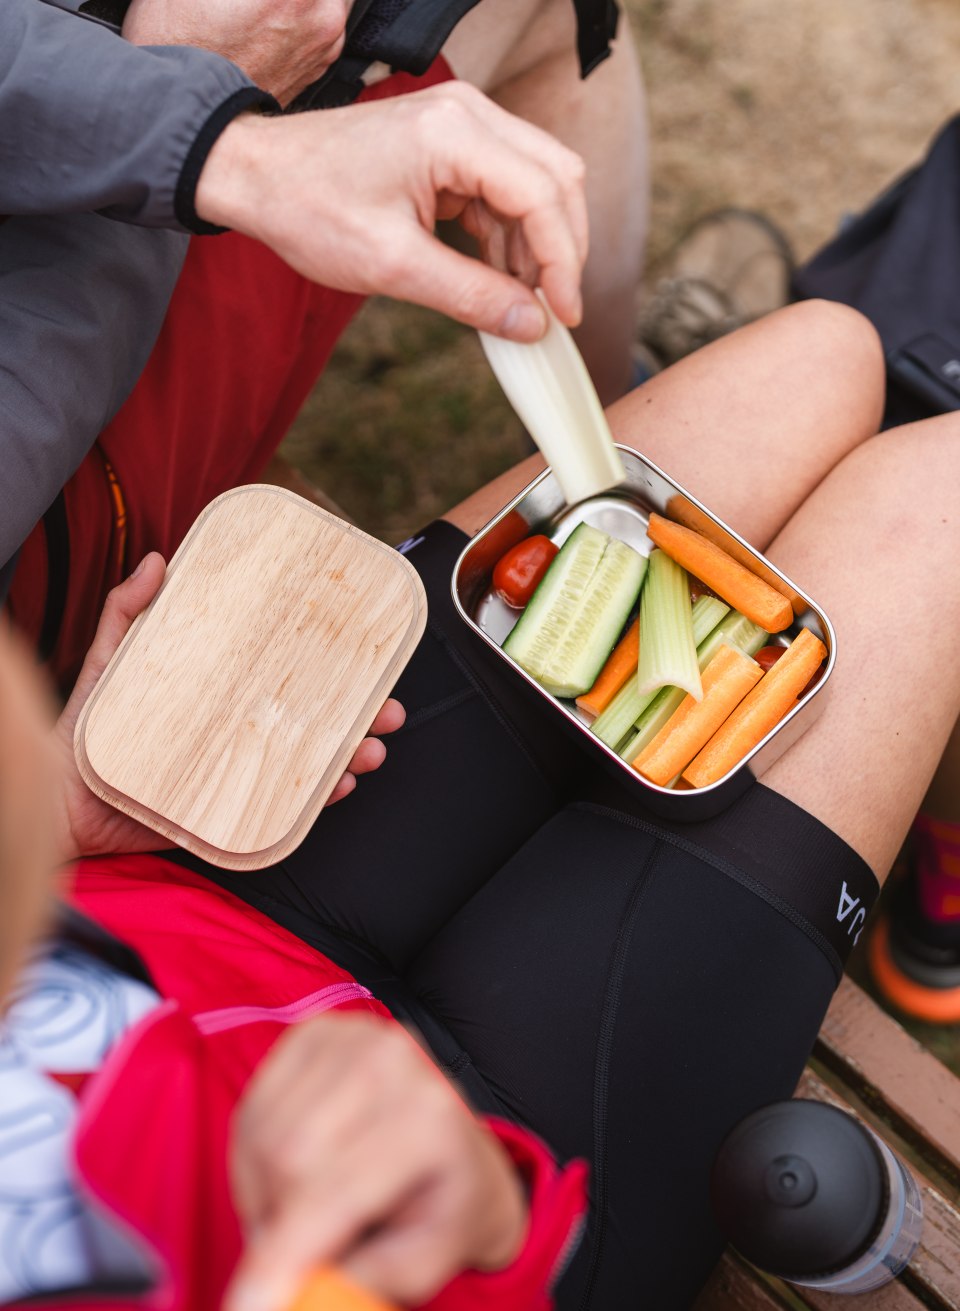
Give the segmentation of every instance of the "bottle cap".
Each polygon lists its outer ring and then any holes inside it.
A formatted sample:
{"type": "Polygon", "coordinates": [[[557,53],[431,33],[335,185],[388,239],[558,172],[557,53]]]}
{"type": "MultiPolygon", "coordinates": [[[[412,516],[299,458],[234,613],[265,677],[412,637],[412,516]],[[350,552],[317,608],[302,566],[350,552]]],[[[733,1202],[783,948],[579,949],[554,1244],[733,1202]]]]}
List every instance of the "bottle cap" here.
{"type": "Polygon", "coordinates": [[[752,1113],[731,1131],[718,1152],[711,1178],[711,1202],[721,1232],[745,1257],[762,1269],[789,1279],[827,1275],[848,1266],[865,1252],[884,1221],[889,1189],[883,1160],[871,1134],[851,1116],[817,1101],[794,1100],[776,1103],[752,1113]]]}

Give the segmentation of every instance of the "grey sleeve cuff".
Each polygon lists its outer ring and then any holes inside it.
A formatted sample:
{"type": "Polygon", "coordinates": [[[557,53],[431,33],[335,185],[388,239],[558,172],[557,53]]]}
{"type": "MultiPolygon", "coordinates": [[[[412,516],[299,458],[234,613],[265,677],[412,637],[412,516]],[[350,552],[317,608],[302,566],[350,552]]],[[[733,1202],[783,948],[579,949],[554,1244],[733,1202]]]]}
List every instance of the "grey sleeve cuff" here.
{"type": "Polygon", "coordinates": [[[197,179],[215,139],[235,114],[256,106],[276,111],[274,98],[254,87],[239,68],[217,54],[192,47],[134,47],[103,26],[33,0],[1,0],[0,17],[0,214],[29,215],[101,211],[110,217],[145,226],[209,230],[196,217],[193,202],[197,179]]]}

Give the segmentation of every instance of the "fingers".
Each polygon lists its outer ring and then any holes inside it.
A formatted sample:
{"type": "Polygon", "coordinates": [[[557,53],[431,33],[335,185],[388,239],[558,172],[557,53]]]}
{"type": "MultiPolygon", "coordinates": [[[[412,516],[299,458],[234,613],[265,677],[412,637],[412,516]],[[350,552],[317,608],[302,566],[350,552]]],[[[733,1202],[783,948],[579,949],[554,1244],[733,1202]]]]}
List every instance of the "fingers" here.
{"type": "Polygon", "coordinates": [[[358,1277],[360,1283],[406,1304],[422,1304],[463,1267],[500,1268],[515,1257],[526,1225],[526,1209],[520,1182],[502,1148],[479,1123],[421,1049],[398,1027],[361,1016],[338,1015],[307,1022],[282,1037],[252,1081],[237,1117],[231,1160],[235,1199],[248,1234],[248,1246],[227,1296],[226,1311],[281,1311],[312,1268],[335,1263],[358,1277]]]}
{"type": "MultiPolygon", "coordinates": [[[[374,771],[382,765],[386,757],[387,749],[375,736],[369,736],[363,740],[351,759],[347,769],[328,798],[325,805],[330,806],[349,795],[356,787],[358,775],[374,771]]],[[[390,697],[385,703],[371,725],[371,734],[387,734],[399,730],[405,721],[406,713],[401,703],[390,697]]]]}
{"type": "Polygon", "coordinates": [[[60,721],[73,723],[99,678],[137,617],[155,597],[163,581],[166,566],[162,556],[153,551],[146,556],[131,575],[108,594],[92,644],[85,659],[76,683],[60,721]]]}

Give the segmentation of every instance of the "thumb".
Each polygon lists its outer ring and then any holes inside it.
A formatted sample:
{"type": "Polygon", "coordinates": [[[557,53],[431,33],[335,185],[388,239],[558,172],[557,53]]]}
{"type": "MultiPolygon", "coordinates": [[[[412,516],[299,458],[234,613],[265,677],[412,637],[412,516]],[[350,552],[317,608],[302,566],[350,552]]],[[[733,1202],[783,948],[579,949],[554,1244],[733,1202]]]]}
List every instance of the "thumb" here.
{"type": "Polygon", "coordinates": [[[165,561],[159,553],[153,551],[144,558],[133,573],[108,594],[94,638],[63,714],[63,720],[74,720],[112,657],[135,620],[154,598],[159,590],[165,575],[165,561]]]}
{"type": "Polygon", "coordinates": [[[396,254],[393,264],[396,270],[389,288],[389,295],[436,310],[478,330],[524,342],[533,342],[542,338],[547,329],[547,320],[542,306],[533,291],[518,279],[475,258],[450,249],[432,235],[418,229],[407,234],[402,255],[396,254]]]}

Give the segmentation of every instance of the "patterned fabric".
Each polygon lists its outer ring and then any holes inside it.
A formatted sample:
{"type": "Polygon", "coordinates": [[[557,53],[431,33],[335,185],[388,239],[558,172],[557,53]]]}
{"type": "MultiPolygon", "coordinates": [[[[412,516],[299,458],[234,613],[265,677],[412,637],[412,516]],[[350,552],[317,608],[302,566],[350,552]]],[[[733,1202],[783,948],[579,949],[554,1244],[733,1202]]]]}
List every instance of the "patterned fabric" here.
{"type": "Polygon", "coordinates": [[[93,1220],[86,1202],[74,1187],[70,1152],[78,1111],[75,1096],[50,1074],[90,1072],[98,1068],[109,1050],[127,1030],[160,1002],[155,991],[72,945],[58,945],[34,959],[24,972],[0,1031],[0,1301],[6,1302],[41,1292],[87,1285],[103,1274],[93,1220]]]}

